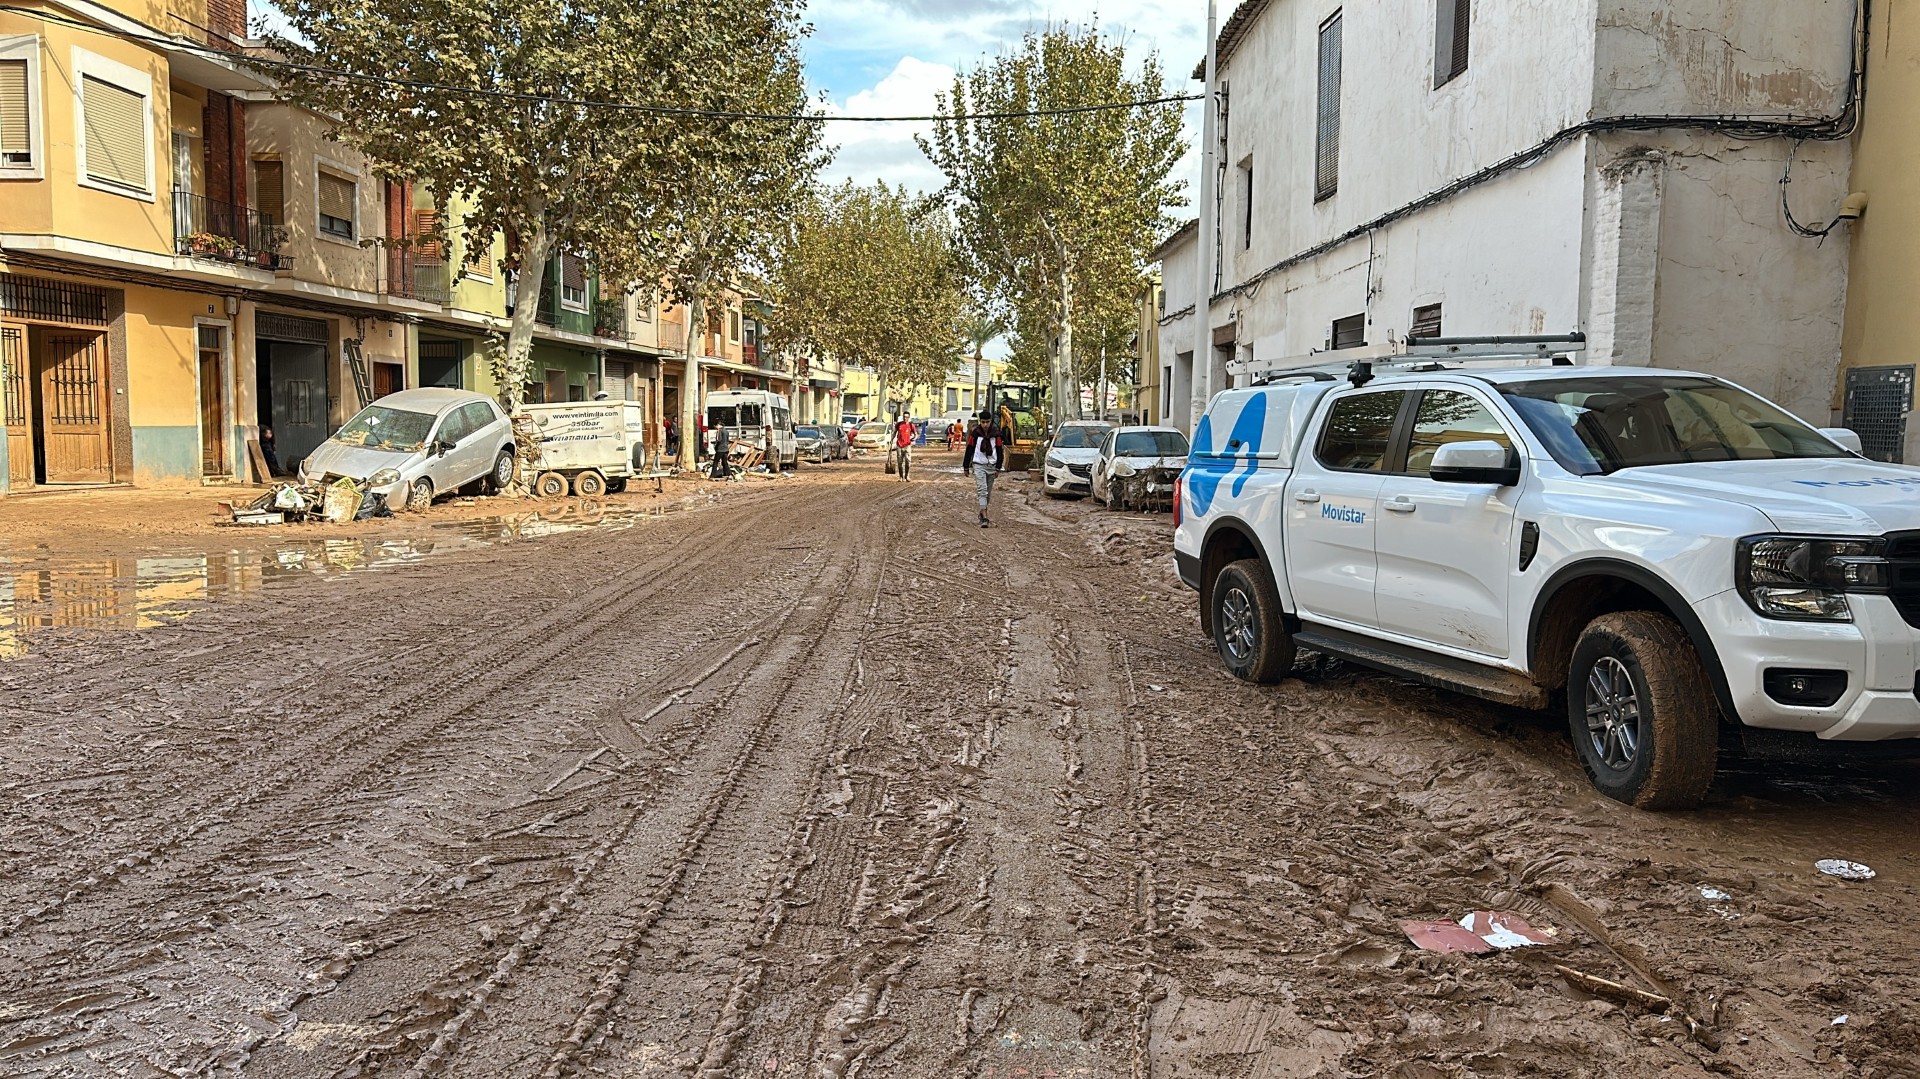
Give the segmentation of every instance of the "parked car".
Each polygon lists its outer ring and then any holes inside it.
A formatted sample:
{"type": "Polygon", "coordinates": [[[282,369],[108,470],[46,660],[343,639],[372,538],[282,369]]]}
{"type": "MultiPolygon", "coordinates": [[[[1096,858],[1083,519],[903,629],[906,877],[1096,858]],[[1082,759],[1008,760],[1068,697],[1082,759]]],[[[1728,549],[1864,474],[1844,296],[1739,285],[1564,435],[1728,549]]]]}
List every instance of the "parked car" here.
{"type": "Polygon", "coordinates": [[[888,446],[891,435],[891,424],[881,421],[868,421],[860,425],[852,441],[852,448],[862,450],[883,450],[888,446]]]}
{"type": "Polygon", "coordinates": [[[833,459],[833,450],[827,432],[834,429],[830,427],[824,428],[813,425],[796,425],[793,430],[798,456],[821,464],[833,459]]]}
{"type": "Polygon", "coordinates": [[[1112,425],[1101,421],[1068,421],[1057,430],[1044,459],[1043,490],[1050,497],[1080,497],[1089,493],[1092,469],[1106,435],[1112,430],[1112,425]]]}
{"type": "Polygon", "coordinates": [[[943,444],[947,441],[949,430],[954,422],[951,418],[938,417],[927,420],[923,425],[925,443],[929,445],[943,444]]]}
{"type": "Polygon", "coordinates": [[[1186,467],[1189,444],[1185,435],[1176,428],[1161,426],[1127,426],[1109,430],[1096,455],[1088,482],[1092,496],[1109,508],[1125,508],[1130,505],[1146,505],[1164,501],[1170,504],[1178,475],[1186,467]]]}
{"type": "Polygon", "coordinates": [[[302,461],[298,475],[302,483],[323,483],[342,477],[369,483],[369,493],[382,494],[390,505],[423,511],[435,497],[483,479],[496,492],[512,483],[517,468],[511,423],[491,397],[470,391],[442,388],[418,388],[387,395],[364,408],[302,461]]]}
{"type": "Polygon", "coordinates": [[[1600,793],[1642,808],[1690,807],[1709,790],[1723,744],[1760,748],[1765,757],[1825,753],[1868,742],[1875,753],[1920,749],[1920,707],[1914,693],[1920,612],[1920,470],[1864,460],[1854,431],[1816,429],[1779,406],[1710,373],[1607,366],[1362,368],[1346,380],[1291,381],[1218,393],[1196,430],[1193,465],[1181,478],[1173,550],[1181,578],[1199,591],[1201,620],[1228,672],[1255,683],[1286,678],[1297,646],[1515,707],[1562,707],[1577,757],[1600,793]]]}
{"type": "Polygon", "coordinates": [[[828,460],[848,460],[850,455],[847,433],[843,427],[834,423],[817,424],[828,445],[829,453],[828,460]]]}

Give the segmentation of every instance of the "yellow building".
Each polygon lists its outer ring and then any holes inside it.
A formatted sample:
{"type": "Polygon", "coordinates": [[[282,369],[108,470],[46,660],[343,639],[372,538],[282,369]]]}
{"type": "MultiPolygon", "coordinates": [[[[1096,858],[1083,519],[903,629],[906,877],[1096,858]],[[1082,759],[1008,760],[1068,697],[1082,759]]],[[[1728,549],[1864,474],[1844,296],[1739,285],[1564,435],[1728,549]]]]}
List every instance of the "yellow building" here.
{"type": "MultiPolygon", "coordinates": [[[[914,386],[910,400],[900,386],[886,386],[884,401],[877,371],[849,364],[844,371],[845,412],[869,419],[887,418],[896,412],[904,399],[909,415],[917,419],[928,419],[959,411],[977,411],[974,362],[969,359],[957,366],[940,387],[914,386]]],[[[983,398],[988,384],[1005,375],[1004,361],[988,359],[982,362],[977,378],[979,395],[983,398]]]]}
{"type": "Polygon", "coordinates": [[[1159,319],[1164,313],[1164,290],[1158,273],[1154,272],[1143,278],[1136,296],[1138,319],[1134,342],[1138,359],[1136,376],[1138,380],[1130,398],[1130,410],[1141,424],[1161,424],[1171,410],[1167,381],[1162,375],[1160,346],[1159,319]]]}
{"type": "Polygon", "coordinates": [[[1914,404],[1915,359],[1906,317],[1920,298],[1920,256],[1912,242],[1920,232],[1920,141],[1912,136],[1920,118],[1920,33],[1894,22],[1895,4],[1877,4],[1871,10],[1869,73],[1855,156],[1851,189],[1869,196],[1865,216],[1852,224],[1852,247],[1840,377],[1834,402],[1841,422],[1860,432],[1868,454],[1884,460],[1920,462],[1920,428],[1908,416],[1914,404]]]}

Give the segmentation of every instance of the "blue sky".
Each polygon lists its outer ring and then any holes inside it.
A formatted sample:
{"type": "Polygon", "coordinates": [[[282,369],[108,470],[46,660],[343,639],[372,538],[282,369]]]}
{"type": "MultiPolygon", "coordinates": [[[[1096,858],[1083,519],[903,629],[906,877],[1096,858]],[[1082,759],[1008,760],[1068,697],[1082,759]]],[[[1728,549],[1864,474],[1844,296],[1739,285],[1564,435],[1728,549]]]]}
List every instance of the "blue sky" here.
{"type": "MultiPolygon", "coordinates": [[[[852,115],[919,115],[934,110],[934,93],[948,89],[956,71],[976,67],[986,58],[1016,46],[1026,31],[1060,23],[1082,26],[1097,22],[1104,33],[1123,39],[1133,56],[1157,52],[1171,92],[1197,92],[1198,86],[1185,79],[1204,50],[1205,5],[1197,0],[1165,4],[1147,0],[1075,0],[1046,4],[1017,0],[813,0],[807,14],[815,29],[806,46],[809,79],[816,93],[824,93],[830,109],[852,115]]],[[[827,179],[883,180],[923,191],[940,187],[941,178],[915,146],[911,136],[928,124],[830,124],[827,136],[839,149],[827,179]]],[[[1193,180],[1198,170],[1190,156],[1179,174],[1193,180]]],[[[1188,119],[1191,139],[1198,117],[1197,106],[1190,106],[1188,119]]],[[[1232,10],[1233,0],[1221,0],[1221,18],[1232,10]]]]}

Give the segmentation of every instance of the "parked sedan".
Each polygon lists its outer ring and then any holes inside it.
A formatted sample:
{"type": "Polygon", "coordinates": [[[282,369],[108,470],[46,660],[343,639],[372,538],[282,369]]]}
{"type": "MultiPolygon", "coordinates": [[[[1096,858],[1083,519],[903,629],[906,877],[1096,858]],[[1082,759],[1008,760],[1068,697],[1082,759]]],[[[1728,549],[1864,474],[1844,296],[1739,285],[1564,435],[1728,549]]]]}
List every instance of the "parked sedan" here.
{"type": "Polygon", "coordinates": [[[852,441],[853,448],[860,450],[883,450],[888,446],[891,435],[891,424],[880,421],[870,421],[860,425],[852,441]]]}
{"type": "Polygon", "coordinates": [[[369,484],[370,493],[383,494],[390,505],[423,511],[435,497],[482,479],[496,492],[512,483],[516,471],[515,444],[509,420],[491,397],[469,391],[440,388],[418,388],[391,394],[368,405],[303,460],[299,477],[302,483],[321,483],[344,477],[369,484]]]}
{"type": "Polygon", "coordinates": [[[796,425],[793,430],[798,456],[819,463],[824,463],[832,459],[832,451],[825,429],[812,425],[796,425]]]}
{"type": "Polygon", "coordinates": [[[826,444],[828,460],[846,460],[850,457],[846,430],[835,423],[824,423],[817,425],[826,444]]]}
{"type": "Polygon", "coordinates": [[[1071,421],[1060,425],[1044,459],[1043,490],[1051,497],[1079,497],[1089,493],[1092,469],[1103,441],[1113,426],[1102,421],[1071,421]]]}
{"type": "Polygon", "coordinates": [[[1189,447],[1187,437],[1176,428],[1159,426],[1125,426],[1110,431],[1100,445],[1090,476],[1090,487],[1093,498],[1111,509],[1171,503],[1174,483],[1186,464],[1189,447]]]}

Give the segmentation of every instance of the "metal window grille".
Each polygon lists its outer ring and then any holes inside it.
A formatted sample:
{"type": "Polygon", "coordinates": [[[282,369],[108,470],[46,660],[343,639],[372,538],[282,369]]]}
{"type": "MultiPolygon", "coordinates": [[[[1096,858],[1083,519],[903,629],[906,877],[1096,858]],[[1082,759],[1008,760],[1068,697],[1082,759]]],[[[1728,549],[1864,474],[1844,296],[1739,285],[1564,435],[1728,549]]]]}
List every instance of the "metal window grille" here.
{"type": "Polygon", "coordinates": [[[103,289],[53,280],[0,273],[0,312],[24,318],[100,326],[107,325],[107,292],[103,289]]]}
{"type": "Polygon", "coordinates": [[[1315,201],[1326,199],[1337,192],[1340,133],[1340,103],[1343,43],[1342,32],[1343,14],[1337,11],[1319,30],[1318,47],[1318,87],[1316,121],[1315,201]]]}
{"type": "Polygon", "coordinates": [[[94,426],[100,422],[100,387],[98,358],[96,354],[98,335],[90,335],[84,338],[54,336],[48,339],[49,350],[67,354],[47,371],[47,379],[50,384],[48,405],[49,421],[53,426],[94,426]]]}
{"type": "Polygon", "coordinates": [[[1436,0],[1435,75],[1435,88],[1444,85],[1465,72],[1468,68],[1470,52],[1471,0],[1436,0]]]}
{"type": "Polygon", "coordinates": [[[1330,344],[1334,350],[1360,347],[1365,345],[1365,314],[1357,314],[1334,320],[1331,327],[1330,344]]]}
{"type": "Polygon", "coordinates": [[[1414,308],[1409,337],[1441,337],[1442,323],[1442,304],[1433,304],[1414,308]]]}
{"type": "Polygon", "coordinates": [[[27,424],[26,409],[26,358],[24,333],[17,327],[0,327],[0,403],[4,403],[4,423],[10,427],[23,427],[27,424]]]}
{"type": "Polygon", "coordinates": [[[256,335],[261,338],[298,342],[326,344],[329,340],[328,325],[325,321],[263,311],[256,314],[256,335]]]}
{"type": "Polygon", "coordinates": [[[312,406],[313,396],[313,386],[310,381],[300,380],[289,380],[285,385],[287,392],[286,400],[287,424],[292,425],[310,424],[315,422],[312,406]]]}
{"type": "Polygon", "coordinates": [[[1874,460],[1891,463],[1903,463],[1907,415],[1912,408],[1916,368],[1912,365],[1854,368],[1848,370],[1843,418],[1843,425],[1860,435],[1864,455],[1874,460]]]}

